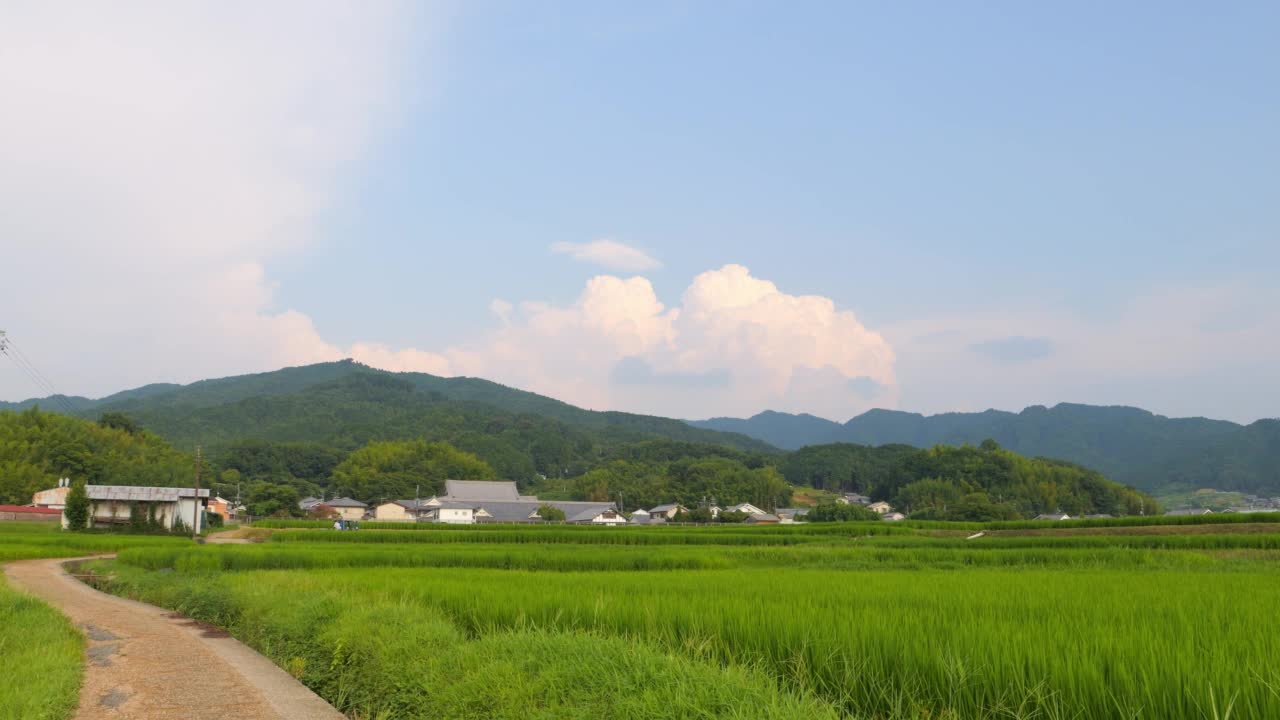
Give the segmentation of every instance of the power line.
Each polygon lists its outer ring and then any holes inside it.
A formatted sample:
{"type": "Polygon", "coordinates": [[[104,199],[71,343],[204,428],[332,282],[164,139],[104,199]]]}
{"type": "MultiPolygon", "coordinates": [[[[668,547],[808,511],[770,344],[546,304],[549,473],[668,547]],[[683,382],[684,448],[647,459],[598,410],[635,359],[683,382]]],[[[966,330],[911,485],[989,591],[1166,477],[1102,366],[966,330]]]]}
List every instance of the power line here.
{"type": "Polygon", "coordinates": [[[59,392],[49,379],[41,373],[10,337],[4,331],[0,331],[0,353],[11,359],[14,363],[40,390],[48,395],[48,399],[56,405],[59,409],[68,414],[74,414],[76,409],[67,399],[65,395],[59,392]]]}

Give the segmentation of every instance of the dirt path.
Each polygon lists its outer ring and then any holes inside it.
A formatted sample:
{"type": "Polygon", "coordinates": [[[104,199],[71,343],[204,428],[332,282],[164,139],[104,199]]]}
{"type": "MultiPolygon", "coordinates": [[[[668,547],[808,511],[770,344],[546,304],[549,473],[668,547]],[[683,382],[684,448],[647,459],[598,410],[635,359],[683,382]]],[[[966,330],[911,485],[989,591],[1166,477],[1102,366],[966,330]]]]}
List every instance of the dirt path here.
{"type": "Polygon", "coordinates": [[[156,607],[101,593],[67,575],[61,565],[66,559],[11,562],[3,568],[10,583],[37,596],[63,611],[87,636],[86,668],[76,720],[205,720],[342,720],[343,715],[264,657],[221,632],[156,607]]]}

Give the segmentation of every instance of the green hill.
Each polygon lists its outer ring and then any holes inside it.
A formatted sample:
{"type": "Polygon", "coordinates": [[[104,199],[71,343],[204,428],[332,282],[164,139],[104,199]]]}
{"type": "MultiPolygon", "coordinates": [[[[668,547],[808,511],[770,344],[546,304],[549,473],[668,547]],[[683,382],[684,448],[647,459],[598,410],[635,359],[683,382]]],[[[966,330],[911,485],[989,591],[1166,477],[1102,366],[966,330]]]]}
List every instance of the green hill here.
{"type": "MultiPolygon", "coordinates": [[[[696,428],[678,420],[625,413],[589,411],[546,397],[473,378],[442,378],[420,373],[392,373],[369,368],[349,360],[197,382],[185,386],[154,385],[76,404],[76,413],[90,419],[107,412],[121,412],[180,448],[192,450],[198,442],[215,456],[245,442],[312,443],[349,452],[372,440],[415,438],[444,441],[485,458],[504,476],[526,481],[541,475],[558,476],[580,472],[602,454],[621,445],[657,439],[714,445],[758,453],[777,452],[771,445],[747,436],[696,428]]],[[[46,399],[44,409],[58,409],[46,399]]]]}
{"type": "Polygon", "coordinates": [[[931,416],[888,410],[871,410],[842,425],[807,416],[768,413],[746,420],[718,419],[693,423],[704,429],[732,429],[788,449],[833,442],[869,445],[902,444],[916,446],[978,444],[990,437],[1006,448],[1023,455],[1059,458],[1095,469],[1120,482],[1151,491],[1165,492],[1203,487],[1280,495],[1280,421],[1262,420],[1247,426],[1202,418],[1169,418],[1131,407],[1104,407],[1065,403],[1049,408],[1034,405],[1018,413],[990,410],[978,413],[949,413],[931,416]]]}

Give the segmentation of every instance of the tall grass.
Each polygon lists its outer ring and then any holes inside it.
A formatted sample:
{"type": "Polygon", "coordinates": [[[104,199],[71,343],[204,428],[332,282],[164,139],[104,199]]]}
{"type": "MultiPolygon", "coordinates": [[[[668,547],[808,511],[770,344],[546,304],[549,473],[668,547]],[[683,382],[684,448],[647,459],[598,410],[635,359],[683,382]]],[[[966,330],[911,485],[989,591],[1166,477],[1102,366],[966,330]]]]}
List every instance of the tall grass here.
{"type": "Polygon", "coordinates": [[[803,693],[781,691],[764,671],[744,666],[725,667],[656,645],[598,633],[507,629],[478,637],[464,632],[442,612],[388,595],[371,595],[337,584],[326,584],[310,573],[276,573],[269,582],[259,582],[257,574],[203,576],[149,573],[116,564],[111,587],[117,592],[168,607],[225,627],[283,667],[352,718],[495,718],[511,720],[542,720],[616,718],[644,720],[699,718],[759,718],[763,720],[835,720],[841,713],[830,704],[803,693]]]}
{"type": "Polygon", "coordinates": [[[81,677],[83,642],[79,633],[64,616],[35,598],[7,587],[0,574],[0,671],[0,720],[62,720],[75,709],[81,677]]]}
{"type": "Polygon", "coordinates": [[[344,590],[444,611],[468,632],[482,636],[511,628],[600,633],[677,649],[720,662],[767,667],[788,686],[834,701],[854,715],[896,715],[904,707],[967,718],[997,716],[1019,707],[1051,717],[1110,718],[1118,715],[1157,718],[1197,717],[1211,703],[1210,692],[1234,698],[1237,717],[1280,717],[1280,700],[1261,679],[1275,677],[1274,658],[1280,655],[1280,636],[1266,631],[1280,602],[1280,575],[1272,570],[1210,576],[1181,570],[1135,574],[1116,570],[1043,571],[1024,568],[1013,570],[973,569],[958,574],[933,570],[861,573],[756,569],[721,572],[685,571],[654,580],[649,574],[604,573],[544,575],[478,570],[316,572],[312,577],[249,574],[237,582],[282,582],[296,593],[304,582],[331,583],[344,590]]]}

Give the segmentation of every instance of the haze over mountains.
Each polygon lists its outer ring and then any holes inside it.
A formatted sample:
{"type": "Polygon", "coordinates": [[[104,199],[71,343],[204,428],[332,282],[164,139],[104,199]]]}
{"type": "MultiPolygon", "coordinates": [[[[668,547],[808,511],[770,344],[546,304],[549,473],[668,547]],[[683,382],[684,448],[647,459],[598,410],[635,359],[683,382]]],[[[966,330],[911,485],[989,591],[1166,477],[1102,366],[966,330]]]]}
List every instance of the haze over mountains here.
{"type": "Polygon", "coordinates": [[[745,434],[784,449],[840,442],[875,446],[894,443],[925,447],[941,444],[977,444],[989,438],[1020,454],[1064,459],[1096,469],[1117,481],[1147,490],[1211,488],[1261,493],[1280,492],[1280,419],[1259,420],[1248,425],[1202,418],[1166,418],[1135,407],[1109,407],[1062,403],[1051,408],[1031,406],[1018,413],[993,410],[974,413],[949,413],[930,416],[893,410],[873,409],[842,424],[809,415],[797,415],[768,411],[748,419],[716,418],[690,423],[698,427],[745,434]]]}
{"type": "Polygon", "coordinates": [[[1170,419],[1135,408],[1063,404],[1050,408],[1035,405],[1018,413],[995,411],[930,415],[875,409],[842,424],[809,415],[765,412],[748,419],[718,418],[695,422],[626,413],[588,411],[551,398],[472,378],[443,378],[420,373],[389,373],[345,360],[182,385],[152,384],[99,399],[76,397],[0,403],[0,409],[21,409],[36,404],[53,411],[65,404],[81,417],[94,418],[105,412],[123,412],[183,449],[199,443],[214,449],[247,440],[323,443],[350,449],[374,439],[419,436],[447,441],[494,458],[497,471],[509,477],[575,473],[603,448],[657,438],[765,454],[826,443],[901,444],[916,446],[978,444],[989,438],[1017,453],[1065,460],[1096,469],[1115,480],[1150,492],[1206,488],[1280,495],[1280,420],[1261,420],[1248,425],[1200,418],[1170,419]]]}

